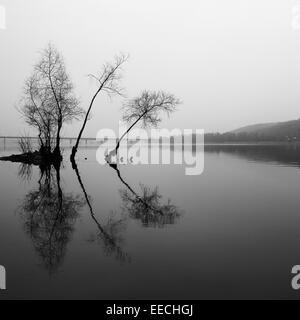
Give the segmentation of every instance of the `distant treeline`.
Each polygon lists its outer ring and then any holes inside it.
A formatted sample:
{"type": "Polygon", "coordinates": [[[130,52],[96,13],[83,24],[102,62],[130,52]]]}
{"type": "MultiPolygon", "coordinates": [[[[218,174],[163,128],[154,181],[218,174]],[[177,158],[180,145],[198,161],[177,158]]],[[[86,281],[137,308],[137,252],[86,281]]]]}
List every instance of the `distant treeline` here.
{"type": "Polygon", "coordinates": [[[291,136],[293,137],[278,135],[269,135],[257,133],[223,133],[225,134],[217,133],[208,133],[206,134],[205,135],[205,142],[208,143],[215,143],[238,142],[287,142],[300,141],[300,136],[291,136]]]}

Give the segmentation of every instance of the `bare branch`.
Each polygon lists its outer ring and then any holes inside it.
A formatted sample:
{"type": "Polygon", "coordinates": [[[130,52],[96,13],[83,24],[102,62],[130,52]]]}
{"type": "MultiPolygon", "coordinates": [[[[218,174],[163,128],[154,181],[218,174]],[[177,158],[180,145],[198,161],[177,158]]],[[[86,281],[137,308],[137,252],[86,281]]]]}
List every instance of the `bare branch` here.
{"type": "Polygon", "coordinates": [[[175,112],[177,107],[181,102],[180,100],[176,98],[173,94],[169,94],[162,91],[157,92],[153,91],[144,91],[139,97],[129,100],[124,104],[123,109],[124,113],[123,117],[123,121],[130,123],[141,120],[144,127],[156,126],[162,121],[161,117],[161,113],[166,113],[169,117],[171,113],[175,112]]]}

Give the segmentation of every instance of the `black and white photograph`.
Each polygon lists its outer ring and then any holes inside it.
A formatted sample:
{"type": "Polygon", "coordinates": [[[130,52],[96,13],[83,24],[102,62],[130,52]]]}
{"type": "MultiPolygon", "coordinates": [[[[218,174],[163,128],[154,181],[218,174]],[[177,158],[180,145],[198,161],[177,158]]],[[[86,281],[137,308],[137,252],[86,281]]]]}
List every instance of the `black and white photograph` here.
{"type": "Polygon", "coordinates": [[[106,304],[99,314],[111,319],[168,318],[200,318],[196,314],[197,300],[300,300],[300,0],[30,0],[0,0],[0,300],[96,300],[106,304]]]}

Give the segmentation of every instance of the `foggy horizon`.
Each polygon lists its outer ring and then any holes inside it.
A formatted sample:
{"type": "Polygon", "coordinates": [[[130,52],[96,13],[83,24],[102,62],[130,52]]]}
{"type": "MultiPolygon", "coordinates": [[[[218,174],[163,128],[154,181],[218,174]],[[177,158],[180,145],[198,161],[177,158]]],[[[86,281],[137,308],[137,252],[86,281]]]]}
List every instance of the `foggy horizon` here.
{"type": "MultiPolygon", "coordinates": [[[[162,89],[176,94],[183,102],[172,119],[166,119],[160,126],[171,129],[178,128],[203,129],[207,132],[225,132],[253,124],[279,122],[299,119],[298,105],[300,101],[300,93],[298,89],[299,57],[298,53],[300,32],[292,28],[292,8],[298,1],[268,0],[260,1],[256,0],[246,1],[231,0],[224,3],[220,0],[208,1],[190,1],[188,6],[179,1],[148,2],[134,0],[125,3],[120,0],[106,1],[72,1],[72,5],[67,1],[62,2],[45,0],[11,1],[1,0],[0,4],[6,8],[6,30],[0,30],[1,49],[0,54],[1,73],[0,80],[2,90],[0,104],[5,115],[0,120],[0,135],[19,135],[29,130],[15,109],[21,96],[25,80],[31,75],[33,66],[39,58],[39,52],[50,42],[54,44],[64,57],[82,107],[86,110],[96,85],[86,75],[100,71],[102,64],[113,59],[116,54],[122,52],[130,54],[130,60],[124,67],[123,85],[129,98],[137,96],[144,89],[162,89]]],[[[101,128],[117,129],[121,114],[122,99],[109,99],[103,96],[97,100],[91,120],[84,136],[94,137],[101,128]]],[[[76,136],[81,123],[65,126],[63,136],[76,136]]]]}

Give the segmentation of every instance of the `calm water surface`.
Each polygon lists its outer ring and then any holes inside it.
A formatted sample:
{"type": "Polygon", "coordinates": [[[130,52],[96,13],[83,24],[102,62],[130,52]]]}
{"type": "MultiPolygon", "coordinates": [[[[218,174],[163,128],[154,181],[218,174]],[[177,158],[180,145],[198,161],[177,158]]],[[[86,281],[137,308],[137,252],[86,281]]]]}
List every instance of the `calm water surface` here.
{"type": "MultiPolygon", "coordinates": [[[[300,147],[290,146],[207,146],[205,152],[205,170],[201,176],[186,176],[182,166],[121,166],[119,173],[108,166],[100,166],[96,161],[96,148],[82,148],[78,156],[78,173],[66,161],[60,170],[42,171],[37,167],[28,168],[11,163],[0,163],[0,264],[7,268],[7,292],[0,292],[0,299],[11,298],[44,298],[147,299],[271,298],[300,298],[300,294],[291,289],[291,267],[300,263],[300,147]]],[[[0,144],[0,155],[12,153],[14,146],[4,148],[0,144]]]]}

